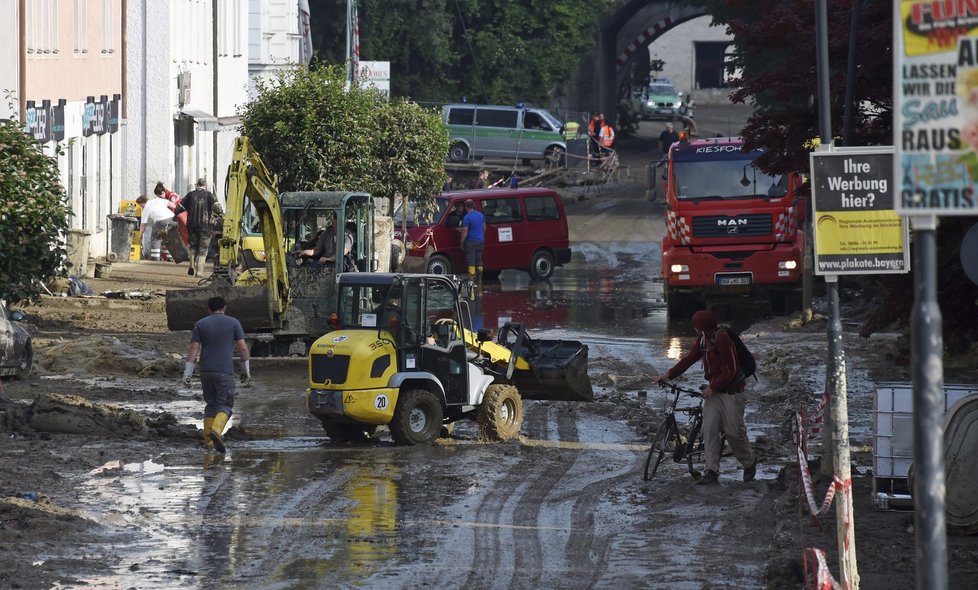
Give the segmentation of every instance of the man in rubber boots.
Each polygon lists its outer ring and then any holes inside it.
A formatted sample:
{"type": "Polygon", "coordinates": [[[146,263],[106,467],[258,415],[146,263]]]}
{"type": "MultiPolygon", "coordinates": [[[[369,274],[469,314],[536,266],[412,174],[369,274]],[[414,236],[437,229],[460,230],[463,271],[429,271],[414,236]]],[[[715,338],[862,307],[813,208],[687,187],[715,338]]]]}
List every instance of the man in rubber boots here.
{"type": "Polygon", "coordinates": [[[475,205],[473,199],[465,199],[465,206],[466,213],[462,221],[460,241],[465,255],[469,278],[477,285],[480,292],[482,288],[483,257],[485,240],[485,230],[486,226],[483,214],[475,209],[475,205]]]}
{"type": "Polygon", "coordinates": [[[226,315],[226,301],[221,297],[214,297],[208,300],[209,315],[196,323],[193,329],[184,374],[184,384],[189,386],[198,354],[200,358],[200,376],[205,404],[203,424],[205,445],[208,449],[215,449],[221,453],[226,452],[222,434],[231,415],[236,393],[232,353],[236,345],[242,367],[241,380],[246,383],[250,378],[250,368],[249,351],[244,338],[243,328],[237,319],[226,315]]]}
{"type": "Polygon", "coordinates": [[[744,419],[746,396],[744,390],[747,382],[737,364],[737,356],[734,342],[725,330],[718,330],[718,324],[715,314],[707,309],[693,313],[692,322],[699,336],[689,351],[670,370],[654,379],[657,384],[681,375],[696,362],[702,360],[705,378],[709,383],[703,390],[703,434],[706,472],[696,483],[702,485],[717,484],[721,447],[720,432],[725,433],[735,456],[744,467],[743,481],[752,481],[756,474],[757,459],[752,450],[744,419]]]}

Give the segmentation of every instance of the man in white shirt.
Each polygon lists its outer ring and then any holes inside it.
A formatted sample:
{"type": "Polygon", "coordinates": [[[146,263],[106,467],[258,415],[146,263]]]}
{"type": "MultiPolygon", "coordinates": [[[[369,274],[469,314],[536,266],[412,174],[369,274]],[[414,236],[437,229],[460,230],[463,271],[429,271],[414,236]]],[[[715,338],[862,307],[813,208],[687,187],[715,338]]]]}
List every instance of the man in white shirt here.
{"type": "Polygon", "coordinates": [[[141,195],[136,202],[142,206],[141,223],[140,229],[143,258],[150,258],[152,253],[153,259],[159,260],[159,254],[161,246],[161,240],[155,238],[157,232],[167,225],[174,215],[170,201],[164,198],[156,198],[148,199],[145,195],[141,195]]]}

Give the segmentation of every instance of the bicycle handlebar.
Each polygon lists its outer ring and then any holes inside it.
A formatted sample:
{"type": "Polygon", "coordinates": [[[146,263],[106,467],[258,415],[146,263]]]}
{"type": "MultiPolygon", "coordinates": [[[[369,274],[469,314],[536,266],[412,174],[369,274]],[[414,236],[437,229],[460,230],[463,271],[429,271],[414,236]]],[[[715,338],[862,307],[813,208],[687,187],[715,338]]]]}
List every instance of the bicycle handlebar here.
{"type": "Polygon", "coordinates": [[[702,393],[701,391],[685,387],[682,386],[670,381],[663,381],[658,384],[663,387],[667,387],[675,392],[679,392],[684,393],[692,397],[701,397],[702,393]]]}

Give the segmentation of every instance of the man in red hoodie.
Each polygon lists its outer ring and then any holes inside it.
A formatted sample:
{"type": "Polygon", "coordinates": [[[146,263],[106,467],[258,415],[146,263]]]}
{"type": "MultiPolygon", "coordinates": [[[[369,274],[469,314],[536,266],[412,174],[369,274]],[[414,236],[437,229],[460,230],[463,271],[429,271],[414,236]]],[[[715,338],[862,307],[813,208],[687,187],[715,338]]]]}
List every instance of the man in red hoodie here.
{"type": "Polygon", "coordinates": [[[726,436],[735,456],[744,468],[743,478],[745,482],[753,480],[756,474],[757,459],[753,452],[747,433],[744,417],[746,401],[745,387],[747,382],[738,366],[735,345],[726,330],[718,330],[718,324],[715,314],[707,309],[693,313],[692,322],[699,335],[692,347],[672,368],[655,379],[656,384],[678,377],[698,361],[702,361],[707,387],[701,392],[704,400],[703,413],[703,431],[706,471],[696,484],[703,485],[716,484],[718,480],[720,454],[721,450],[720,437],[721,430],[726,436]]]}

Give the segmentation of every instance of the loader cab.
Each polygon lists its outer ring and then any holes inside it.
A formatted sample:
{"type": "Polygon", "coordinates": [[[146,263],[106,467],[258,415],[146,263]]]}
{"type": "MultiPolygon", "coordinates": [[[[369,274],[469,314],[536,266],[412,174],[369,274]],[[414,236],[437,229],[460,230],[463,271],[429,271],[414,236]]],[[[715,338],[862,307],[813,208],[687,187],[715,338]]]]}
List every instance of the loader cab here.
{"type": "Polygon", "coordinates": [[[460,304],[454,282],[450,277],[438,275],[368,274],[345,273],[340,277],[336,323],[339,329],[361,328],[376,329],[378,342],[391,342],[396,352],[397,371],[401,373],[420,372],[434,376],[444,387],[445,400],[448,405],[469,404],[469,395],[466,345],[461,327],[471,324],[465,308],[460,304]]]}

